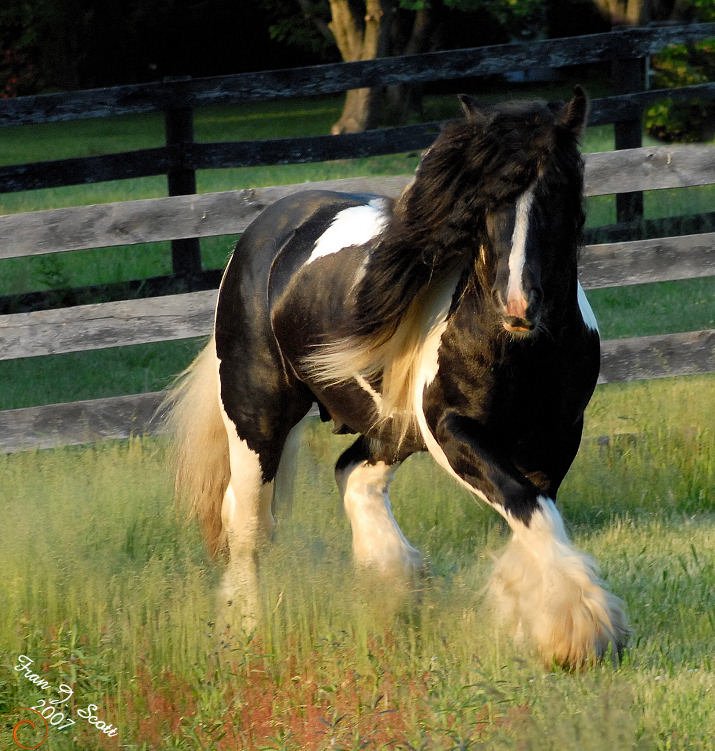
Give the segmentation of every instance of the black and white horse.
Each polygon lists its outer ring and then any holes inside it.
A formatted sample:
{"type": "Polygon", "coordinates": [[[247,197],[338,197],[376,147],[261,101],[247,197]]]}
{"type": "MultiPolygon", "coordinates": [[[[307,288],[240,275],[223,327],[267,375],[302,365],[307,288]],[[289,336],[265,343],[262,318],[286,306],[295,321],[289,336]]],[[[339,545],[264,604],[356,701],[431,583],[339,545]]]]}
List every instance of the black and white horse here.
{"type": "Polygon", "coordinates": [[[254,586],[259,547],[272,536],[272,489],[289,434],[315,403],[338,432],[359,435],[338,461],[335,474],[352,527],[355,562],[387,574],[408,574],[421,568],[422,557],[403,535],[392,514],[387,488],[396,468],[410,453],[427,450],[451,476],[502,515],[514,533],[492,576],[491,589],[500,612],[550,661],[574,667],[623,648],[628,630],[619,600],[603,588],[592,560],[572,547],[555,504],[556,493],[578,450],[585,408],[595,386],[599,367],[599,337],[596,321],[577,279],[577,256],[583,220],[583,166],[577,143],[586,119],[587,97],[579,87],[568,104],[514,103],[483,107],[466,96],[460,97],[465,117],[448,125],[423,157],[411,184],[395,202],[381,196],[308,191],[287,197],[265,210],[242,235],[223,277],[217,304],[214,336],[175,390],[173,412],[178,448],[177,487],[191,502],[213,553],[227,546],[232,579],[254,586]]]}

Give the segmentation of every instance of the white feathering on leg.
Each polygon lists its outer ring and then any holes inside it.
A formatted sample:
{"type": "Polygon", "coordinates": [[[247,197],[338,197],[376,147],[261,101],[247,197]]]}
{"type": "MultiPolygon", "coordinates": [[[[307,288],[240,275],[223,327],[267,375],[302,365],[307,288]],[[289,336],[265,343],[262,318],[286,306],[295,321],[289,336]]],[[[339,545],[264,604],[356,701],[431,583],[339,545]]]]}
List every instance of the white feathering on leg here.
{"type": "Polygon", "coordinates": [[[621,601],[602,587],[595,561],[572,546],[565,531],[562,520],[551,498],[539,497],[540,510],[534,513],[528,526],[514,520],[511,525],[515,535],[495,566],[490,585],[492,599],[498,616],[534,644],[547,664],[555,663],[574,668],[603,657],[611,644],[615,660],[628,637],[628,627],[621,601]]]}
{"type": "Polygon", "coordinates": [[[396,466],[389,466],[382,462],[371,464],[364,461],[349,466],[338,473],[337,477],[346,512],[350,520],[353,537],[353,551],[355,562],[358,566],[368,568],[387,575],[408,576],[420,570],[422,566],[421,554],[408,542],[393,516],[388,490],[396,466]]]}

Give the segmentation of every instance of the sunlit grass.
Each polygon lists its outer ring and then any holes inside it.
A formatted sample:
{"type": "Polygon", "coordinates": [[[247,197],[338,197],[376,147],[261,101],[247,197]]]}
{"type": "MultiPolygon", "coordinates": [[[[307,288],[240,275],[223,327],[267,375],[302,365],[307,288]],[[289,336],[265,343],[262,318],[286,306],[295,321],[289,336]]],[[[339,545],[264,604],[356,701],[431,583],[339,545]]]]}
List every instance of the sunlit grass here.
{"type": "Polygon", "coordinates": [[[596,316],[603,339],[671,333],[715,327],[715,277],[663,282],[618,288],[606,288],[587,291],[588,298],[596,316]]]}
{"type": "MultiPolygon", "coordinates": [[[[53,685],[63,681],[75,687],[75,711],[91,702],[120,729],[119,745],[142,749],[502,748],[507,749],[708,749],[713,725],[713,637],[715,436],[708,419],[715,407],[713,376],[599,387],[589,410],[582,450],[558,498],[577,544],[597,556],[610,587],[625,599],[634,630],[631,647],[618,671],[607,665],[578,674],[546,672],[486,620],[479,593],[488,575],[492,555],[506,540],[501,520],[452,483],[426,456],[411,457],[397,475],[393,493],[394,510],[407,536],[425,552],[432,571],[417,601],[399,605],[389,587],[361,586],[351,573],[349,532],[332,479],[332,464],[349,439],[333,437],[326,426],[310,426],[301,455],[298,489],[291,514],[281,505],[276,540],[263,563],[263,621],[254,634],[227,642],[219,635],[214,592],[221,569],[206,561],[196,530],[174,511],[163,440],[142,440],[0,457],[4,516],[0,532],[0,655],[0,739],[7,746],[19,706],[31,706],[44,694],[12,669],[19,654],[27,654],[53,685]]],[[[69,732],[50,731],[48,749],[119,747],[80,721],[69,732]]]]}

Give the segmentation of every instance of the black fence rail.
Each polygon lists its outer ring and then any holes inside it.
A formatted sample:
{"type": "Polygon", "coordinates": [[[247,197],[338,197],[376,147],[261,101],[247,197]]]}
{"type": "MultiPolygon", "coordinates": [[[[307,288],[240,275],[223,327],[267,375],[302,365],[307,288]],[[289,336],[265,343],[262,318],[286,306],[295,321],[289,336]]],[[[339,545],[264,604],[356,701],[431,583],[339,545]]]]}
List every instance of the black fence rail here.
{"type": "Polygon", "coordinates": [[[606,33],[533,42],[490,46],[364,61],[278,70],[199,79],[176,79],[159,83],[123,86],[70,93],[43,95],[6,100],[0,108],[0,126],[70,120],[195,107],[212,104],[230,104],[336,93],[355,88],[483,77],[536,67],[555,68],[599,62],[643,59],[670,44],[694,42],[715,35],[715,23],[653,26],[619,30],[606,33]]]}

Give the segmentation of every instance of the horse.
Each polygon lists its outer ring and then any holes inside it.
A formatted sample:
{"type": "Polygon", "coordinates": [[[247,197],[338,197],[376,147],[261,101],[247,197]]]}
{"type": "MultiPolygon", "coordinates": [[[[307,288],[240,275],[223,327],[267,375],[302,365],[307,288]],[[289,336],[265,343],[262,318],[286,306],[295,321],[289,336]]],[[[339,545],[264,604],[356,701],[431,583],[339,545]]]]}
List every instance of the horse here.
{"type": "Polygon", "coordinates": [[[400,463],[415,452],[427,451],[448,474],[502,516],[513,533],[491,576],[489,590],[501,622],[528,640],[546,663],[576,668],[622,652],[629,632],[622,602],[605,588],[593,559],[573,546],[554,501],[580,445],[585,410],[597,382],[600,352],[598,326],[576,274],[583,223],[583,163],[578,144],[587,119],[588,97],[580,86],[568,102],[518,101],[485,106],[468,95],[459,95],[463,116],[445,125],[419,163],[412,181],[395,201],[380,195],[308,190],[285,197],[265,209],[240,237],[220,283],[213,335],[171,394],[171,420],[176,442],[176,487],[198,516],[210,553],[229,552],[227,575],[255,587],[259,552],[272,536],[274,482],[280,468],[290,476],[293,433],[314,404],[337,433],[356,434],[356,441],[339,457],[334,471],[352,532],[355,565],[384,575],[413,576],[423,568],[422,554],[403,535],[392,512],[387,488],[400,463]]]}

